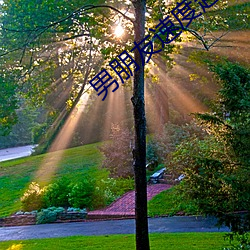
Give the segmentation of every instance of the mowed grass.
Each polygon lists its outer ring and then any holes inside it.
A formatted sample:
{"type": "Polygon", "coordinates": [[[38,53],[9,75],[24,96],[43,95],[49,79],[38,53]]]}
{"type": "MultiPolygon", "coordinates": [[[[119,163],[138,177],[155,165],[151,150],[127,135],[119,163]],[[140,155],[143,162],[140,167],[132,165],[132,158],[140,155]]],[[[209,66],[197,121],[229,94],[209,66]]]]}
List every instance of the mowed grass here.
{"type": "MultiPolygon", "coordinates": [[[[77,236],[64,238],[42,239],[30,240],[14,241],[0,242],[0,250],[63,250],[80,250],[78,249],[90,250],[95,249],[108,250],[112,249],[127,250],[135,249],[135,235],[110,235],[108,236],[77,236]]],[[[151,250],[220,250],[229,245],[227,241],[224,241],[224,233],[169,233],[167,234],[150,234],[150,240],[151,250]]]]}
{"type": "Polygon", "coordinates": [[[148,204],[148,215],[151,217],[156,217],[164,215],[170,215],[170,216],[174,215],[179,212],[183,212],[187,215],[195,215],[199,214],[198,208],[193,204],[190,201],[189,203],[184,199],[176,192],[175,187],[174,187],[162,192],[151,199],[148,204]]]}
{"type": "MultiPolygon", "coordinates": [[[[25,190],[32,181],[37,181],[36,177],[35,177],[38,170],[42,165],[44,159],[47,159],[48,154],[44,154],[42,155],[34,156],[0,163],[0,217],[7,216],[21,209],[21,205],[20,198],[23,194],[25,190]]],[[[78,181],[87,176],[94,176],[98,174],[98,176],[107,174],[106,171],[100,171],[98,168],[102,160],[102,156],[97,147],[101,143],[96,143],[70,149],[63,151],[62,157],[56,166],[51,166],[51,168],[55,168],[56,170],[49,181],[59,178],[63,176],[73,181],[78,181]]],[[[59,152],[49,153],[50,158],[56,157],[59,152]]]]}

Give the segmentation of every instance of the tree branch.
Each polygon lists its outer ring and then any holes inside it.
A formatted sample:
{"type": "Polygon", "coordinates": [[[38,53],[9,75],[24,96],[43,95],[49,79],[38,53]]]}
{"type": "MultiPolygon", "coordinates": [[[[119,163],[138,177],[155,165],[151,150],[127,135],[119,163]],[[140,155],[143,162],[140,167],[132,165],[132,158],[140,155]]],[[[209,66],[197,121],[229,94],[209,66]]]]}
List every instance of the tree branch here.
{"type": "MultiPolygon", "coordinates": [[[[216,43],[223,37],[227,34],[230,32],[228,31],[224,33],[220,36],[215,39],[210,45],[208,45],[206,40],[205,40],[203,36],[202,36],[196,31],[192,29],[186,27],[184,30],[187,31],[197,38],[203,45],[208,52],[210,48],[214,46],[215,42],[216,43]]],[[[181,28],[180,25],[179,27],[181,28]]],[[[178,27],[177,25],[176,27],[178,27]]]]}
{"type": "MultiPolygon", "coordinates": [[[[33,42],[46,31],[50,28],[62,23],[69,19],[86,11],[87,11],[98,8],[108,8],[116,12],[121,15],[127,20],[133,23],[134,25],[134,20],[130,18],[125,14],[119,10],[112,6],[108,5],[85,5],[76,10],[66,17],[59,20],[51,23],[52,24],[42,26],[38,26],[33,29],[21,30],[10,29],[3,26],[2,27],[3,30],[13,32],[22,32],[26,33],[39,32],[34,37],[20,47],[4,52],[0,55],[0,57],[19,50],[25,50],[29,44],[30,45],[33,42]]],[[[84,34],[82,34],[78,36],[82,36],[84,34]]],[[[74,37],[78,37],[77,35],[74,37]]]]}

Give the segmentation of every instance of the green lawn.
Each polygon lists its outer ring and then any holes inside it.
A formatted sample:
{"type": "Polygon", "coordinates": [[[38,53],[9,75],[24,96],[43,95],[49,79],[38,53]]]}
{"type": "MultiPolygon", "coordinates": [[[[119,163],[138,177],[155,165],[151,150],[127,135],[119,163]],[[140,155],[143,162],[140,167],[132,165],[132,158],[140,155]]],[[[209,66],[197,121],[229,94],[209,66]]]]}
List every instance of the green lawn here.
{"type": "MultiPolygon", "coordinates": [[[[78,236],[63,238],[46,239],[36,240],[9,241],[0,243],[0,250],[52,250],[64,250],[95,249],[108,250],[112,249],[127,250],[135,249],[135,235],[113,235],[111,236],[78,236]]],[[[168,234],[151,234],[150,237],[151,250],[214,250],[222,250],[222,247],[228,246],[228,242],[223,240],[224,233],[170,233],[168,234]]]]}
{"type": "MultiPolygon", "coordinates": [[[[4,162],[0,162],[0,217],[6,216],[16,211],[20,210],[21,207],[20,198],[31,181],[37,181],[35,177],[37,170],[41,167],[43,159],[46,157],[46,154],[43,155],[33,156],[26,158],[4,162]]],[[[101,143],[96,143],[66,150],[63,153],[62,158],[58,164],[58,166],[50,166],[52,167],[56,167],[56,172],[52,175],[52,180],[63,176],[73,181],[80,181],[86,174],[95,176],[98,172],[98,176],[107,174],[106,171],[100,171],[98,168],[102,160],[102,156],[97,147],[101,143]]],[[[50,153],[50,157],[56,156],[58,153],[50,153]]]]}
{"type": "Polygon", "coordinates": [[[195,207],[190,201],[189,203],[184,199],[176,192],[175,187],[174,187],[162,192],[151,199],[148,204],[148,212],[149,216],[154,217],[165,215],[174,215],[178,212],[184,212],[185,214],[192,215],[190,214],[195,215],[199,214],[197,207],[195,207]]]}

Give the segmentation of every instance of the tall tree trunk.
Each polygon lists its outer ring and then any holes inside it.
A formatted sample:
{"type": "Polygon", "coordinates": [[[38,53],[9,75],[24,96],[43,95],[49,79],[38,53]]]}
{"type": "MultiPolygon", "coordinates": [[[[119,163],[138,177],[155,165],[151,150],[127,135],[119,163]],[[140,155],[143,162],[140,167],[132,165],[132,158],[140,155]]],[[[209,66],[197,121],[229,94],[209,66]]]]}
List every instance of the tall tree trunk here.
{"type": "MultiPolygon", "coordinates": [[[[136,250],[149,250],[148,224],[147,213],[147,193],[146,170],[146,122],[145,113],[144,90],[144,59],[142,59],[138,50],[135,50],[135,61],[140,67],[139,71],[134,72],[134,84],[132,101],[134,109],[135,142],[135,146],[133,150],[134,165],[135,181],[135,200],[136,230],[136,250]]],[[[134,24],[135,38],[135,42],[140,43],[145,35],[145,20],[146,4],[146,0],[134,0],[133,4],[135,8],[135,20],[134,24]]]]}

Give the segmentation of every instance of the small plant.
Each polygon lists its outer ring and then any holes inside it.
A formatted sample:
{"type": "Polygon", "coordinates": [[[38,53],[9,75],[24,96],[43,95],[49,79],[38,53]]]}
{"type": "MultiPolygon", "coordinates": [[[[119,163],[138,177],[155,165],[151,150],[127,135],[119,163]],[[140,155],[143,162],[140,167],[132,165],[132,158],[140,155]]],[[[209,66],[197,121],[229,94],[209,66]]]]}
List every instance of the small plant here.
{"type": "Polygon", "coordinates": [[[231,246],[229,247],[223,248],[223,250],[250,250],[250,241],[247,233],[240,234],[238,233],[227,233],[224,238],[229,240],[231,246]],[[233,244],[234,239],[235,240],[238,242],[235,244],[233,244]]]}
{"type": "Polygon", "coordinates": [[[29,186],[28,190],[27,190],[21,198],[22,206],[23,210],[26,211],[38,210],[42,208],[43,204],[43,199],[44,189],[40,187],[38,183],[34,182],[32,182],[29,186]]]}
{"type": "Polygon", "coordinates": [[[78,208],[70,207],[66,209],[68,210],[67,211],[68,213],[73,212],[83,213],[87,213],[87,211],[84,207],[83,209],[78,208]]]}
{"type": "Polygon", "coordinates": [[[43,209],[39,212],[37,214],[36,224],[43,224],[55,222],[57,218],[58,214],[64,212],[64,208],[60,207],[50,207],[46,209],[43,209]]]}

